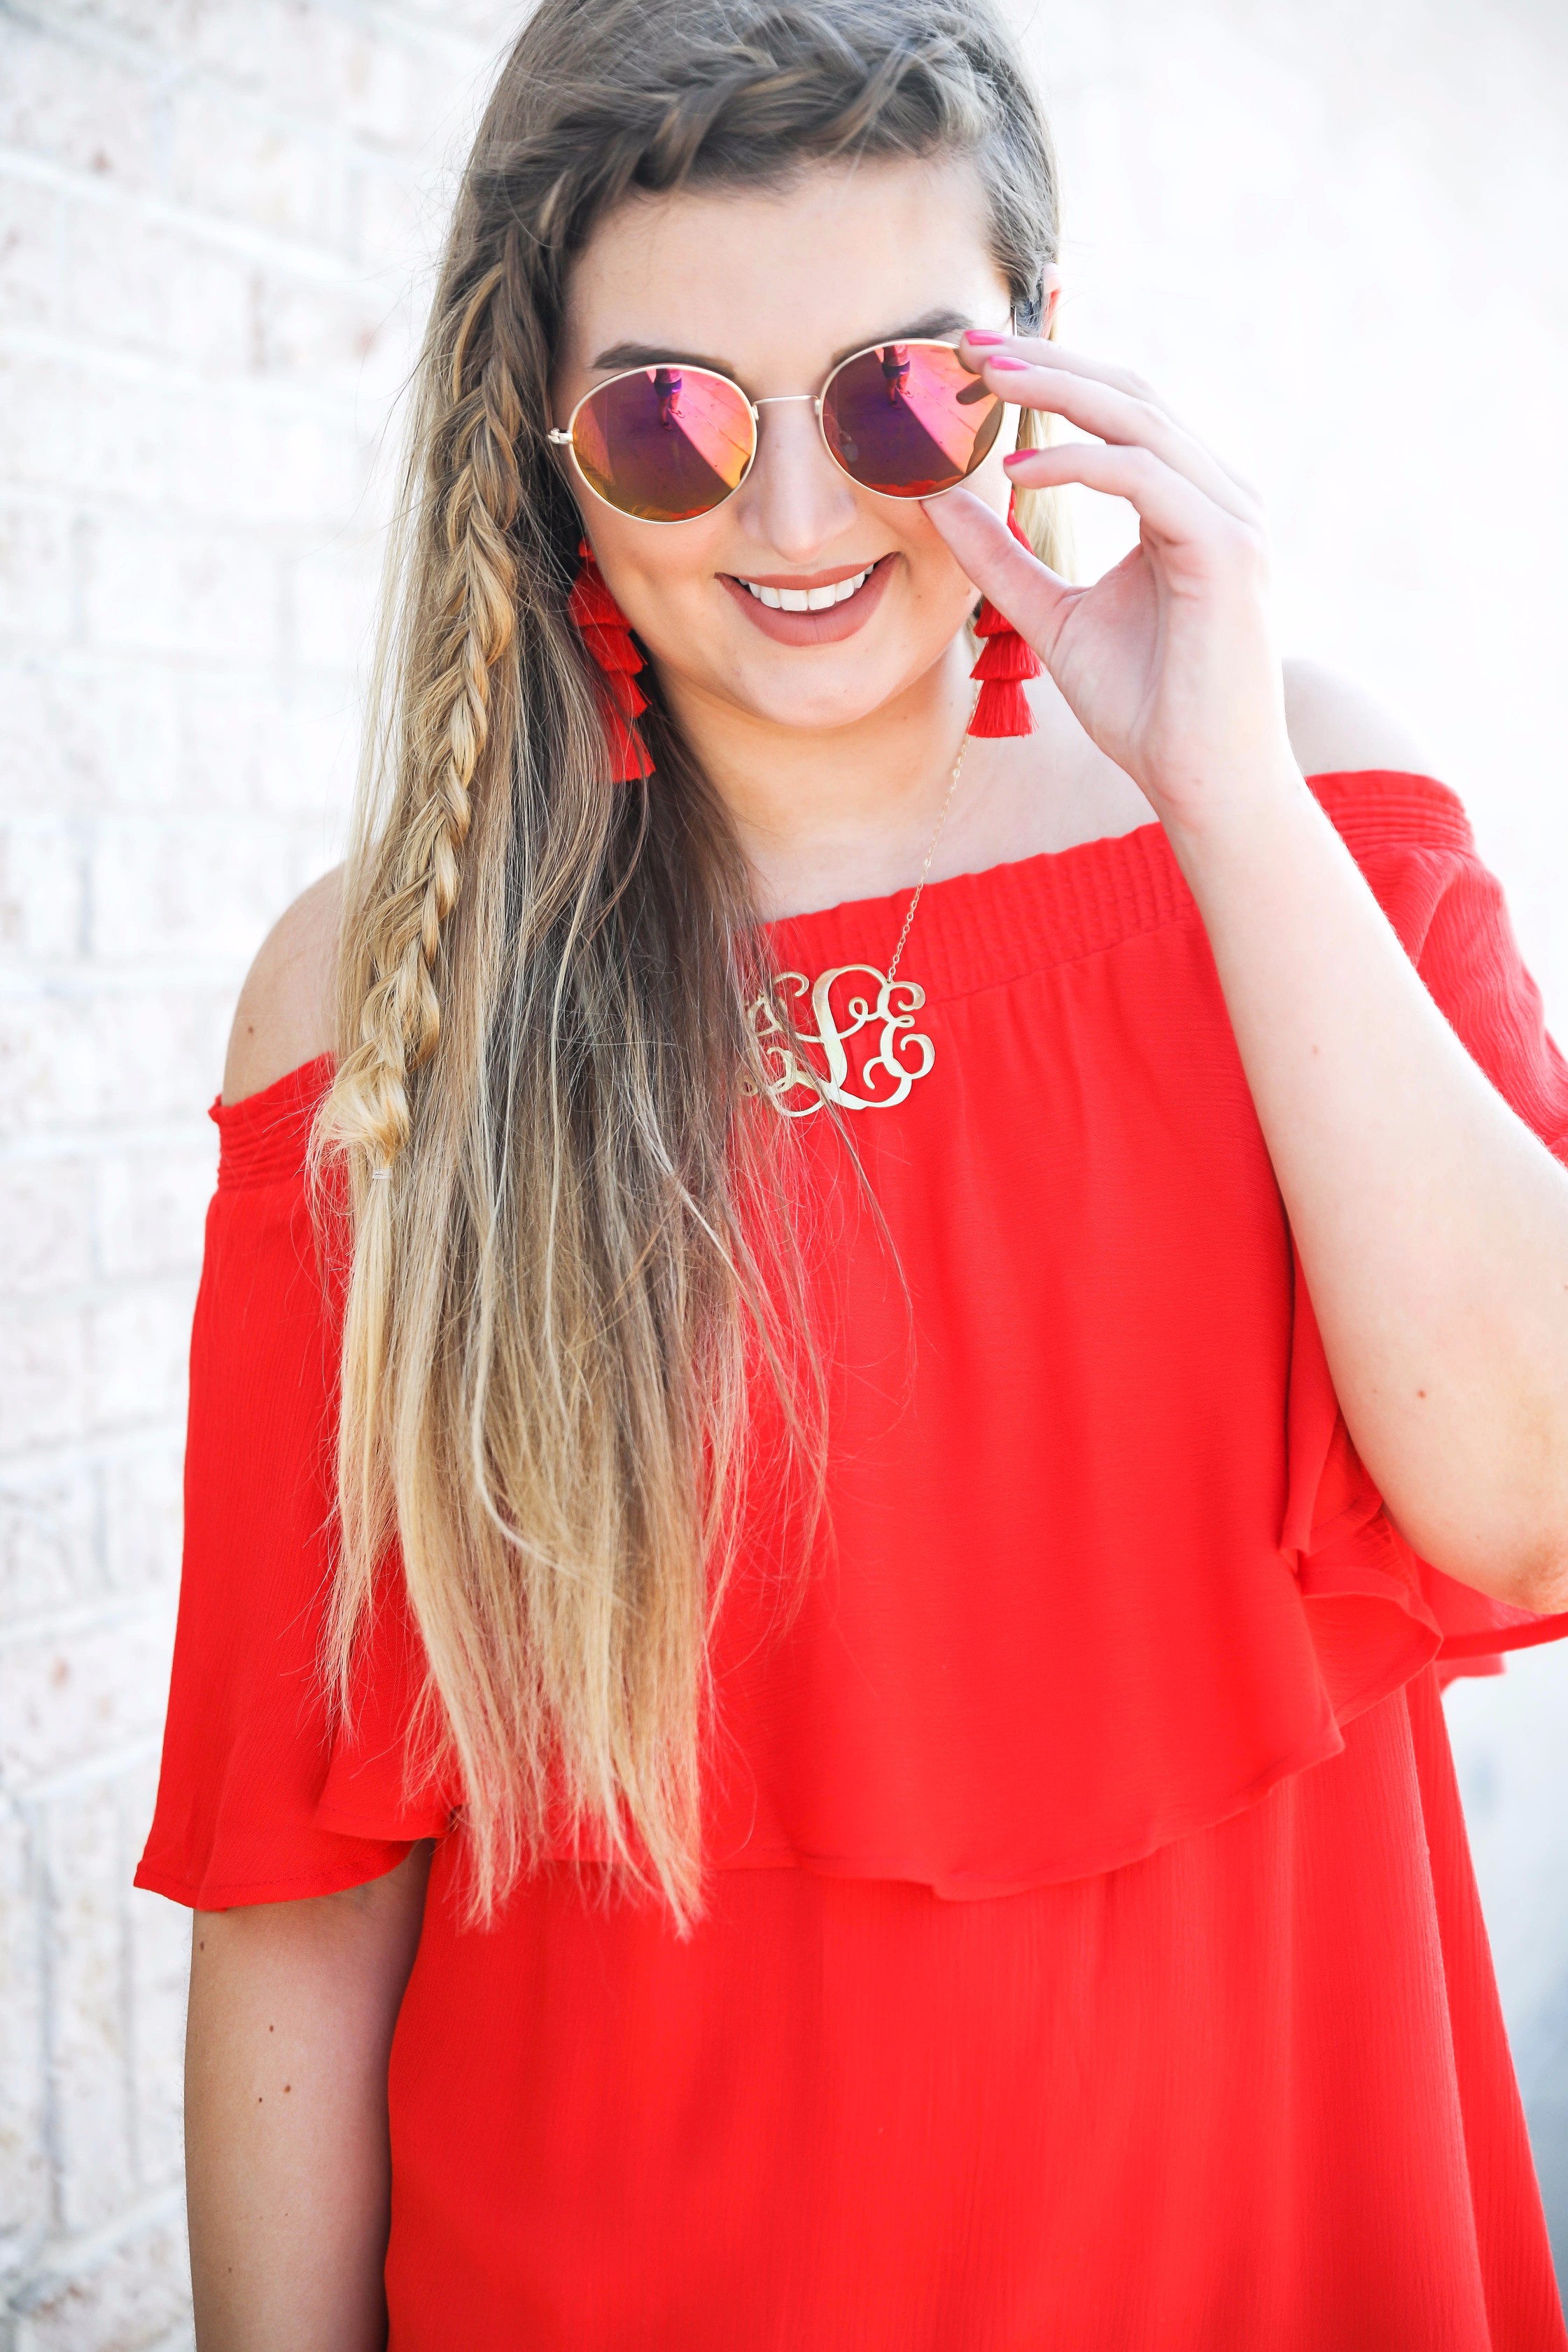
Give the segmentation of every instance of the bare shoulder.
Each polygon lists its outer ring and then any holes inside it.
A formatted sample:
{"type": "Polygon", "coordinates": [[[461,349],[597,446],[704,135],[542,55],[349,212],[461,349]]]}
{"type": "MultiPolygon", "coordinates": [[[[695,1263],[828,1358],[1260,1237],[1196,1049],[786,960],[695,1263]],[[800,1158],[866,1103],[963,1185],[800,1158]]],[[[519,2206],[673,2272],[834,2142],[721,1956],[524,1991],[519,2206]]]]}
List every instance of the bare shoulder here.
{"type": "Polygon", "coordinates": [[[1292,748],[1303,774],[1310,775],[1373,770],[1429,773],[1429,764],[1415,739],[1365,690],[1324,667],[1308,661],[1287,660],[1283,665],[1287,722],[1292,748]]]}
{"type": "Polygon", "coordinates": [[[331,1049],[333,1040],[334,988],[342,877],[341,866],[321,877],[292,903],[265,939],[242,987],[228,1045],[221,1098],[234,1105],[331,1049]]]}

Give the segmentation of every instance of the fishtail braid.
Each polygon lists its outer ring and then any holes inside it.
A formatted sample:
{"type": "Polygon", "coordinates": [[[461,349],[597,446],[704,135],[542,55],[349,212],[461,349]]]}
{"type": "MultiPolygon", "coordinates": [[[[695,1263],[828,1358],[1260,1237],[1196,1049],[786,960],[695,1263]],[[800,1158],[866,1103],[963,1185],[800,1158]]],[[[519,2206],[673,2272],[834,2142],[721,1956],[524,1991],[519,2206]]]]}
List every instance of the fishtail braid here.
{"type": "Polygon", "coordinates": [[[438,507],[433,518],[445,554],[431,669],[409,715],[411,807],[368,932],[370,973],[360,1016],[358,1042],[337,1079],[335,1118],[341,1134],[351,1123],[372,1162],[370,1175],[385,1178],[409,1139],[411,1117],[407,1081],[435,1053],[442,1018],[435,977],[444,927],[458,898],[474,789],[495,729],[497,698],[507,691],[501,673],[517,636],[518,562],[510,534],[521,502],[517,445],[522,412],[508,323],[509,253],[478,277],[458,317],[447,371],[450,408],[431,436],[429,470],[438,507]]]}

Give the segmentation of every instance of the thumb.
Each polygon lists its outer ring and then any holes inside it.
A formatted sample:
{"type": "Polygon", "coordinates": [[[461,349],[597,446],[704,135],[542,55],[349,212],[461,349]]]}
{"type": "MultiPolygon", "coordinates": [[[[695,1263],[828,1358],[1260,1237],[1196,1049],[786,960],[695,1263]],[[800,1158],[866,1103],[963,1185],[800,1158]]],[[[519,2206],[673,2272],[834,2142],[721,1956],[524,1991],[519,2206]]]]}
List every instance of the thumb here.
{"type": "Polygon", "coordinates": [[[995,510],[973,493],[957,488],[922,502],[923,510],[966,575],[1043,657],[1058,626],[1063,602],[1072,594],[1071,584],[1037,560],[1015,536],[995,510]]]}

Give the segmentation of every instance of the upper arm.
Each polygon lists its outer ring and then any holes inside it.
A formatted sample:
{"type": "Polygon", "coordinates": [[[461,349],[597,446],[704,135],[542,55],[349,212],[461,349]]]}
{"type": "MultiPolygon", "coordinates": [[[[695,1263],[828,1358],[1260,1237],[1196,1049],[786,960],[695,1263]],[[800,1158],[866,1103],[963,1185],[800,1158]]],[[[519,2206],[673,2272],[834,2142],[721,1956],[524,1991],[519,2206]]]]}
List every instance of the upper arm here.
{"type": "Polygon", "coordinates": [[[388,2225],[390,2181],[386,2079],[393,2031],[419,1939],[430,1851],[422,1844],[387,1875],[334,1895],[195,1916],[186,2063],[186,2124],[193,2282],[200,2341],[216,2352],[261,2352],[284,2343],[302,2352],[371,2352],[386,2338],[382,2275],[388,2225]]]}
{"type": "Polygon", "coordinates": [[[1418,773],[1432,772],[1415,740],[1363,689],[1316,663],[1288,659],[1283,665],[1287,724],[1296,761],[1305,775],[1384,770],[1418,773]]]}
{"type": "Polygon", "coordinates": [[[235,1104],[331,1049],[334,1042],[335,981],[342,877],[341,866],[322,877],[292,903],[264,940],[242,988],[227,1049],[222,1095],[225,1104],[235,1104]]]}

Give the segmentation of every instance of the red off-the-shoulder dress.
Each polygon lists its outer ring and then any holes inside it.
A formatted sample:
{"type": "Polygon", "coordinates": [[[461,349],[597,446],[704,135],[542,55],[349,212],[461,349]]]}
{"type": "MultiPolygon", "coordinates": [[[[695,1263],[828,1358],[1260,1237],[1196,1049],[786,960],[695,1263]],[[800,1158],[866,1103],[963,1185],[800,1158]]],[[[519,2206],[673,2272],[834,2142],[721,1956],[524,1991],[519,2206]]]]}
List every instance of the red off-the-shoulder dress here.
{"type": "MultiPolygon", "coordinates": [[[[463,1928],[452,1789],[405,1790],[402,1738],[418,1655],[399,1608],[380,1618],[352,1744],[331,1733],[314,1673],[328,1555],[333,1342],[300,1172],[321,1063],[216,1116],[223,1147],[194,1340],[186,1561],[160,1799],[138,1883],[204,1908],[311,1896],[384,1873],[421,1837],[441,1841],[392,2059],[392,2352],[1563,2352],[1565,2337],[1437,1700],[1444,1668],[1568,1630],[1489,1601],[1422,1564],[1389,1520],[1347,1437],[1199,918],[1157,826],[931,886],[906,953],[937,1058],[904,1104],[855,1124],[876,1216],[826,1118],[804,1126],[808,1255],[834,1369],[830,1527],[794,1621],[780,1610],[776,1528],[761,1517],[718,1633],[719,1731],[710,1766],[710,1915],[687,1942],[646,1906],[592,1906],[561,1857],[522,1885],[491,1933],[463,1928]]],[[[1446,1015],[1521,1117],[1568,1158],[1568,1078],[1458,802],[1434,781],[1379,772],[1314,783],[1446,1015]]],[[[803,970],[888,958],[905,894],[781,926],[780,960],[803,970]]]]}

